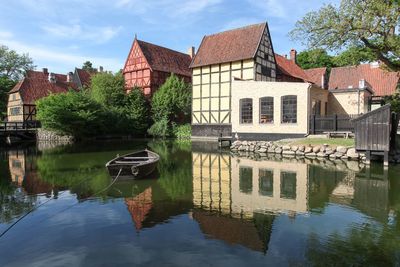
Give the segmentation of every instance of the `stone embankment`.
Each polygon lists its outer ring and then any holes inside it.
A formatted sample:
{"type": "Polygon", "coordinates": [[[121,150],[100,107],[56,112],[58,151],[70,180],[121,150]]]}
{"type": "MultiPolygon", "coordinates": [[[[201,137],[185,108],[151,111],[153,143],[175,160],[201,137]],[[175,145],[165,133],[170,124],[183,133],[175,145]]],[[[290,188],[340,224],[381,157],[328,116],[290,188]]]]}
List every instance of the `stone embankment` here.
{"type": "Polygon", "coordinates": [[[38,129],[37,134],[37,140],[40,141],[52,141],[65,143],[69,143],[73,142],[73,137],[71,136],[61,136],[54,132],[42,129],[38,129]]]}
{"type": "MultiPolygon", "coordinates": [[[[250,152],[257,153],[261,155],[266,154],[276,154],[289,157],[299,156],[309,158],[327,158],[331,160],[339,159],[344,160],[365,161],[366,157],[363,153],[358,153],[354,147],[348,147],[340,146],[334,147],[326,144],[320,145],[285,145],[278,142],[266,141],[241,141],[237,140],[230,146],[231,150],[235,152],[250,152]]],[[[397,153],[391,156],[390,161],[400,163],[400,153],[397,153]]]]}

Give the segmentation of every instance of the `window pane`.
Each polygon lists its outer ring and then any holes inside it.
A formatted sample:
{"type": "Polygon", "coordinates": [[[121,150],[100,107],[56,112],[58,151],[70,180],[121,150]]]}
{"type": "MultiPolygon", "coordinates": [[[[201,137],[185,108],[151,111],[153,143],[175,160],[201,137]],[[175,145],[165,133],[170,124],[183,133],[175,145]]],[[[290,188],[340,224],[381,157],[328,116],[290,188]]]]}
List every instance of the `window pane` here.
{"type": "Polygon", "coordinates": [[[253,169],[249,167],[240,167],[239,172],[239,187],[240,191],[244,193],[249,194],[252,192],[252,177],[253,169]]]}
{"type": "Polygon", "coordinates": [[[261,169],[259,171],[259,194],[265,196],[273,196],[273,172],[269,170],[261,169]]]}
{"type": "Polygon", "coordinates": [[[273,111],[274,113],[273,104],[273,97],[262,97],[264,98],[260,98],[260,123],[273,123],[273,111]]]}
{"type": "Polygon", "coordinates": [[[291,95],[287,95],[289,96],[283,96],[282,99],[282,123],[297,123],[297,96],[291,95]]]}
{"type": "Polygon", "coordinates": [[[243,123],[252,123],[253,113],[252,115],[253,111],[252,99],[248,98],[246,98],[240,100],[240,122],[243,123]]]}
{"type": "Polygon", "coordinates": [[[281,189],[280,196],[281,198],[292,199],[296,199],[296,173],[292,172],[281,172],[281,189]]]}

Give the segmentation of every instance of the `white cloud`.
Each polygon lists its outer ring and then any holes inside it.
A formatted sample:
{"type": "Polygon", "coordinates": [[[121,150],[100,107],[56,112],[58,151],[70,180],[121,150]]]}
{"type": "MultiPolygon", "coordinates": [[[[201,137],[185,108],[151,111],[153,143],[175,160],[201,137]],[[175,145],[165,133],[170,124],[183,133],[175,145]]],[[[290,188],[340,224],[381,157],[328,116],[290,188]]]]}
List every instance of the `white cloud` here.
{"type": "Polygon", "coordinates": [[[46,33],[51,35],[52,37],[56,37],[66,39],[75,39],[91,41],[97,43],[104,43],[110,40],[119,34],[122,29],[121,25],[118,27],[113,27],[109,26],[105,27],[97,27],[83,26],[77,23],[67,25],[55,24],[47,24],[41,27],[46,33]]]}
{"type": "Polygon", "coordinates": [[[11,49],[15,50],[19,53],[28,53],[33,60],[36,65],[42,65],[39,67],[47,67],[55,72],[61,72],[61,73],[73,70],[75,66],[76,67],[83,65],[81,64],[87,60],[92,62],[94,66],[103,66],[107,70],[117,71],[123,67],[123,63],[118,60],[114,58],[103,57],[89,56],[85,56],[75,53],[70,53],[49,47],[39,46],[28,44],[24,42],[20,42],[16,40],[7,38],[2,38],[0,35],[0,43],[6,45],[11,49]]]}
{"type": "Polygon", "coordinates": [[[13,37],[13,34],[11,32],[7,31],[0,31],[0,39],[8,39],[13,37]]]}
{"type": "Polygon", "coordinates": [[[296,8],[288,8],[292,6],[287,3],[287,2],[280,0],[247,0],[248,3],[258,9],[263,13],[271,17],[282,18],[287,18],[290,16],[289,15],[286,10],[288,10],[286,9],[292,10],[296,8]],[[284,7],[286,6],[287,8],[284,7]]]}

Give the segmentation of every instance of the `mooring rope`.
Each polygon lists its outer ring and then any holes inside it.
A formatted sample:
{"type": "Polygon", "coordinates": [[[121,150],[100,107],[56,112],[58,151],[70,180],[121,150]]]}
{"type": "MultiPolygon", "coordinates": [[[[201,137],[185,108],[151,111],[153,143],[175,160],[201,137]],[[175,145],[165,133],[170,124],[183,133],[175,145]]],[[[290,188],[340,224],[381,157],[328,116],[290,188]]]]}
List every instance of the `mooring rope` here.
{"type": "MultiPolygon", "coordinates": [[[[51,197],[51,198],[36,206],[31,209],[25,214],[19,218],[13,223],[4,231],[0,234],[0,238],[1,238],[10,230],[27,216],[34,211],[43,206],[52,200],[56,199],[55,196],[51,197]]],[[[121,168],[118,173],[118,174],[109,185],[105,188],[93,194],[86,199],[88,199],[101,193],[105,191],[111,187],[117,180],[122,172],[122,168],[121,168]]],[[[57,215],[82,202],[78,202],[56,214],[57,215]]],[[[66,190],[58,195],[57,197],[58,197],[68,191],[66,190]]],[[[88,180],[84,180],[75,185],[76,186],[88,180]]]]}

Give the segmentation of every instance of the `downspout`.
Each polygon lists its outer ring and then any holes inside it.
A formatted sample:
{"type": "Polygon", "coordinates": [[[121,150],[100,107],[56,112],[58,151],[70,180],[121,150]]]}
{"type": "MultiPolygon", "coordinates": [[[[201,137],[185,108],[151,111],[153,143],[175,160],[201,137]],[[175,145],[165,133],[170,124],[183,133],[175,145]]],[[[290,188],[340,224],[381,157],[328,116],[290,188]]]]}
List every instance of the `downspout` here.
{"type": "Polygon", "coordinates": [[[360,113],[360,91],[361,91],[359,87],[358,89],[358,116],[360,113]]]}

